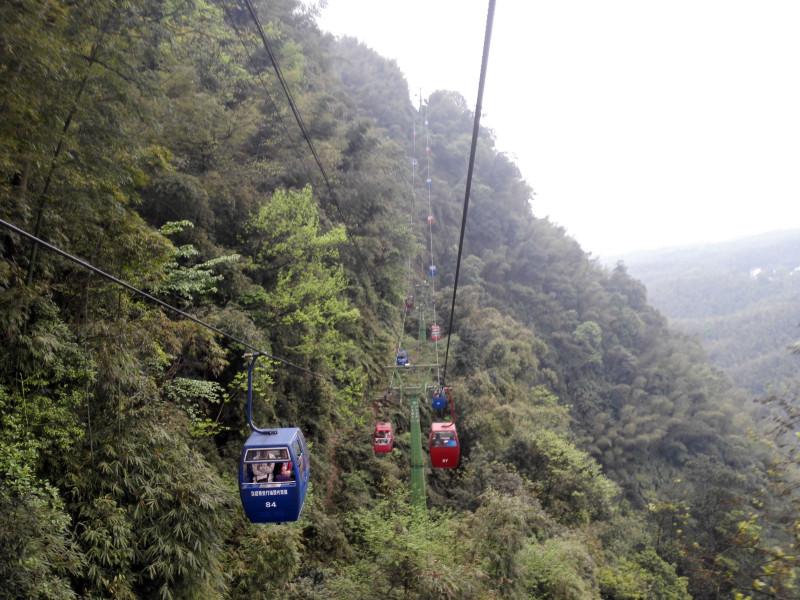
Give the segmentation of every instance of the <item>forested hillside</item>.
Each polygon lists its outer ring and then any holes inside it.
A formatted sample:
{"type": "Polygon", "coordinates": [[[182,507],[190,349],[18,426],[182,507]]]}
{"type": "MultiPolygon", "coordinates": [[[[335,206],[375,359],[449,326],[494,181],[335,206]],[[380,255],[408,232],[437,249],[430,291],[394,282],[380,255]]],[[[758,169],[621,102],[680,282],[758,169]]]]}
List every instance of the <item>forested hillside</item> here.
{"type": "MultiPolygon", "coordinates": [[[[710,367],[696,343],[672,331],[625,269],[603,270],[554,224],[536,217],[531,190],[512,161],[496,149],[491,131],[481,131],[452,337],[450,385],[458,405],[462,460],[456,471],[427,470],[427,511],[409,503],[408,407],[389,398],[386,408],[398,432],[397,448],[387,457],[375,457],[370,443],[374,396],[384,392],[407,287],[407,260],[419,256],[424,241],[410,225],[412,126],[429,121],[438,305],[449,309],[473,116],[460,95],[439,90],[415,108],[399,68],[352,39],[338,40],[319,31],[312,11],[296,0],[256,1],[256,8],[335,191],[329,192],[303,144],[247,10],[232,0],[155,0],[113,1],[12,0],[0,6],[0,216],[213,325],[306,370],[273,361],[260,362],[255,377],[258,422],[301,427],[310,443],[312,484],[300,522],[281,525],[252,525],[241,512],[236,481],[240,449],[249,432],[244,413],[245,349],[3,229],[0,295],[0,598],[608,598],[798,598],[796,466],[757,433],[728,381],[710,367]]],[[[414,204],[414,222],[424,222],[428,208],[414,204]]]]}
{"type": "Polygon", "coordinates": [[[660,253],[633,255],[622,258],[632,273],[646,284],[650,301],[668,317],[675,328],[700,337],[712,363],[723,369],[737,384],[755,395],[780,392],[796,384],[797,358],[787,350],[800,336],[800,308],[797,301],[800,289],[800,233],[795,231],[777,232],[710,246],[675,249],[660,253]]]}

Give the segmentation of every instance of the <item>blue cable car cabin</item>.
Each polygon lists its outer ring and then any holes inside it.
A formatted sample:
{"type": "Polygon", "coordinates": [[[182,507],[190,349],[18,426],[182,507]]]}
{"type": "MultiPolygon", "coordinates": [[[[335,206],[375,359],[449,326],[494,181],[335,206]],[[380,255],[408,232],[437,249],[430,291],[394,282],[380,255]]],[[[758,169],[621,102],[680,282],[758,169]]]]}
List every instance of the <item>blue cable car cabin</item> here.
{"type": "Polygon", "coordinates": [[[268,430],[254,431],[245,442],[240,460],[239,477],[240,496],[245,513],[250,521],[256,523],[278,523],[296,521],[301,514],[308,485],[310,468],[308,451],[302,432],[297,428],[280,428],[268,430]]]}
{"type": "Polygon", "coordinates": [[[439,412],[444,411],[448,404],[447,398],[443,389],[437,389],[433,394],[431,400],[431,406],[433,410],[439,412]]]}
{"type": "Polygon", "coordinates": [[[407,366],[409,361],[407,350],[401,349],[397,352],[396,359],[396,366],[407,366]]]}
{"type": "Polygon", "coordinates": [[[437,273],[437,267],[434,265],[430,265],[428,270],[429,272],[430,277],[436,277],[437,273]]]}

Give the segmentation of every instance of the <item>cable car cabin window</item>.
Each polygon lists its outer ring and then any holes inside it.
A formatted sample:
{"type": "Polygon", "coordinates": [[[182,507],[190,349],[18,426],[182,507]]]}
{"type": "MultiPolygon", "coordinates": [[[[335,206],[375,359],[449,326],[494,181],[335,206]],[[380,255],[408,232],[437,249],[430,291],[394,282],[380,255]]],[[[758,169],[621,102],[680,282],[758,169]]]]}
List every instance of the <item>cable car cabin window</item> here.
{"type": "Polygon", "coordinates": [[[292,443],[292,448],[294,452],[297,462],[298,466],[298,470],[302,478],[305,470],[305,456],[303,452],[303,447],[298,437],[292,443]]]}
{"type": "Polygon", "coordinates": [[[245,462],[248,463],[259,461],[289,461],[289,453],[287,448],[265,448],[261,449],[257,448],[248,449],[245,458],[245,462]]]}
{"type": "Polygon", "coordinates": [[[444,431],[442,432],[435,432],[432,441],[432,447],[456,447],[458,443],[454,432],[448,431],[444,431]]]}
{"type": "Polygon", "coordinates": [[[272,484],[295,483],[294,473],[287,448],[256,448],[247,450],[244,462],[248,470],[250,483],[272,484]]]}
{"type": "Polygon", "coordinates": [[[278,483],[294,483],[294,471],[291,462],[287,461],[279,464],[279,471],[275,476],[274,481],[278,483]]]}

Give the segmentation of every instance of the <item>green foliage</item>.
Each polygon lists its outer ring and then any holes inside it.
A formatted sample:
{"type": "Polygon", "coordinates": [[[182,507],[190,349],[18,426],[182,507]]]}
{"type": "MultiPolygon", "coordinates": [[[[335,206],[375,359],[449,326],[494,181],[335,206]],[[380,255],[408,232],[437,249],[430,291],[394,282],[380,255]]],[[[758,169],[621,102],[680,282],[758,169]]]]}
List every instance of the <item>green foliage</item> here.
{"type": "Polygon", "coordinates": [[[131,571],[136,554],[134,527],[125,510],[110,494],[97,497],[77,507],[77,520],[80,526],[77,536],[78,542],[83,549],[86,565],[84,576],[87,590],[93,590],[86,595],[95,597],[112,596],[118,598],[136,598],[134,591],[134,578],[131,571]]]}
{"type": "Polygon", "coordinates": [[[583,364],[583,366],[592,365],[602,365],[602,330],[598,324],[592,321],[586,321],[578,325],[573,332],[576,341],[581,350],[579,359],[583,364]]]}
{"type": "Polygon", "coordinates": [[[463,531],[466,537],[471,538],[472,542],[471,554],[481,567],[481,571],[488,576],[492,588],[500,593],[501,597],[515,597],[519,590],[520,567],[518,555],[528,540],[535,531],[539,521],[544,520],[541,510],[521,495],[509,496],[488,492],[481,499],[481,506],[468,518],[463,531]]]}
{"type": "Polygon", "coordinates": [[[68,599],[77,597],[68,577],[80,573],[81,561],[70,532],[70,519],[63,509],[63,504],[55,489],[44,481],[30,481],[27,490],[12,490],[4,482],[0,483],[0,575],[4,584],[0,587],[0,598],[7,599],[25,598],[68,599]]]}
{"type": "Polygon", "coordinates": [[[386,598],[478,598],[479,574],[462,553],[454,517],[444,514],[432,514],[415,507],[404,493],[397,493],[370,508],[357,511],[349,518],[350,537],[356,540],[360,549],[358,558],[349,564],[342,564],[331,570],[326,578],[323,596],[335,598],[364,597],[378,593],[386,598]]]}
{"type": "Polygon", "coordinates": [[[607,566],[602,568],[598,571],[598,580],[602,598],[621,600],[641,600],[653,598],[665,600],[688,600],[692,597],[688,594],[686,578],[678,577],[675,572],[675,568],[661,559],[651,548],[639,553],[632,558],[625,558],[612,567],[607,566]]]}
{"type": "Polygon", "coordinates": [[[534,482],[542,505],[560,521],[570,524],[577,524],[608,517],[611,512],[612,501],[618,492],[617,487],[601,474],[600,466],[589,456],[553,432],[541,431],[533,435],[522,435],[511,443],[505,458],[534,482]]]}
{"type": "Polygon", "coordinates": [[[635,255],[624,258],[632,273],[646,283],[652,303],[666,314],[676,328],[698,336],[702,340],[711,362],[725,371],[731,379],[754,394],[765,394],[797,379],[797,363],[784,349],[795,341],[796,297],[800,282],[794,269],[800,264],[797,248],[798,231],[786,231],[767,234],[699,248],[681,248],[659,255],[635,255]]]}
{"type": "Polygon", "coordinates": [[[252,598],[254,593],[263,598],[277,597],[287,592],[289,582],[296,577],[300,568],[302,547],[301,530],[292,526],[280,526],[267,528],[239,522],[236,538],[238,542],[231,553],[228,571],[231,578],[230,598],[252,598]]]}
{"type": "Polygon", "coordinates": [[[296,337],[299,349],[317,339],[316,333],[332,328],[341,320],[354,320],[358,314],[355,309],[346,310],[346,302],[340,297],[346,286],[343,270],[338,265],[338,246],[345,241],[344,230],[341,226],[323,234],[320,230],[319,217],[312,198],[311,190],[308,186],[301,192],[276,190],[269,202],[262,207],[251,225],[249,240],[254,246],[254,264],[251,269],[255,280],[268,290],[257,302],[265,321],[300,326],[304,335],[296,337]]]}
{"type": "Polygon", "coordinates": [[[190,433],[194,436],[200,437],[217,435],[224,430],[224,426],[206,416],[211,408],[218,407],[225,401],[224,391],[218,383],[211,381],[206,381],[183,378],[176,378],[165,383],[163,387],[163,392],[165,399],[179,406],[185,410],[191,422],[190,433]]]}
{"type": "Polygon", "coordinates": [[[354,343],[345,335],[357,321],[360,312],[345,298],[347,281],[339,259],[338,247],[345,241],[344,228],[337,227],[325,232],[321,231],[319,213],[313,201],[311,188],[307,187],[300,191],[276,190],[269,201],[262,206],[250,224],[248,241],[252,249],[253,263],[248,271],[259,286],[246,296],[247,304],[257,323],[270,326],[276,345],[284,353],[298,354],[313,361],[332,374],[340,385],[338,390],[332,391],[336,396],[337,404],[342,410],[363,396],[363,376],[361,370],[352,366],[357,350],[354,343]]]}
{"type": "Polygon", "coordinates": [[[138,411],[135,421],[126,420],[120,430],[110,429],[98,442],[98,450],[93,457],[96,465],[91,476],[74,471],[67,479],[83,529],[79,541],[90,564],[86,586],[102,595],[117,587],[122,595],[133,591],[138,595],[167,598],[220,597],[227,586],[222,567],[224,542],[229,526],[229,511],[234,503],[222,482],[198,452],[189,448],[178,432],[187,427],[177,413],[165,406],[156,405],[151,409],[138,411]],[[84,498],[96,498],[89,506],[84,498]]]}
{"type": "MultiPolygon", "coordinates": [[[[154,291],[162,296],[168,294],[181,300],[185,303],[191,303],[197,297],[202,297],[217,292],[217,283],[223,279],[222,274],[214,274],[214,267],[237,262],[240,257],[236,254],[221,256],[192,265],[182,264],[188,262],[200,253],[191,243],[174,248],[172,259],[164,265],[164,280],[156,286],[154,291]]],[[[160,228],[160,232],[165,235],[177,234],[187,228],[194,227],[190,221],[185,220],[177,222],[167,222],[160,228]]]]}
{"type": "Polygon", "coordinates": [[[574,536],[549,539],[541,543],[531,542],[521,551],[520,562],[522,587],[529,598],[556,598],[566,600],[581,600],[600,597],[595,574],[596,566],[583,540],[574,536]]]}

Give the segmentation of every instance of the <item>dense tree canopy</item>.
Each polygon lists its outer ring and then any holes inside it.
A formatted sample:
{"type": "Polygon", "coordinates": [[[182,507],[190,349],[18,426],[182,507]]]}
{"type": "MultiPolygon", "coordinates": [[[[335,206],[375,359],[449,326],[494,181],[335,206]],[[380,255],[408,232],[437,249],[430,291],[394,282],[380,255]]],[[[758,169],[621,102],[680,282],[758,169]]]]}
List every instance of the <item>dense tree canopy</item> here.
{"type": "Polygon", "coordinates": [[[703,247],[676,248],[658,255],[636,254],[624,258],[631,273],[647,285],[650,301],[669,318],[675,328],[698,336],[702,341],[712,363],[725,371],[736,384],[755,395],[783,392],[785,387],[797,387],[797,359],[787,351],[787,347],[797,341],[797,324],[800,317],[796,300],[800,286],[800,251],[800,232],[787,230],[703,247]]]}

